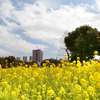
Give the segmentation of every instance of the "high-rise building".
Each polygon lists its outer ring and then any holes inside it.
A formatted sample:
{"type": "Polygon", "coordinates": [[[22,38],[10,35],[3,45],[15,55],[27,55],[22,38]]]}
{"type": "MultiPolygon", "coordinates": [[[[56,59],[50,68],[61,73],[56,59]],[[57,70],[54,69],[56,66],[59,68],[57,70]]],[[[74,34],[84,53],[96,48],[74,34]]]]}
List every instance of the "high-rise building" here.
{"type": "Polygon", "coordinates": [[[16,57],[16,60],[20,60],[20,57],[16,57]]]}
{"type": "Polygon", "coordinates": [[[33,56],[30,56],[29,60],[33,60],[33,56]]]}
{"type": "Polygon", "coordinates": [[[43,59],[43,51],[42,51],[39,49],[35,50],[32,51],[33,55],[32,53],[33,59],[33,61],[41,62],[43,59]]]}
{"type": "Polygon", "coordinates": [[[23,59],[26,63],[27,61],[27,56],[23,56],[23,59]]]}

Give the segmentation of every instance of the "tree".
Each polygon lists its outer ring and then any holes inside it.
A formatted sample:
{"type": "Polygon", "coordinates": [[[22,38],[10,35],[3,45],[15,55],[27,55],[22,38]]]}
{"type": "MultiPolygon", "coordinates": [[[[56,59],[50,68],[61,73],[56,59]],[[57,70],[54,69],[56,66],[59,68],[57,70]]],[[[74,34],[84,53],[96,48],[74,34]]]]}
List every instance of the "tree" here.
{"type": "Polygon", "coordinates": [[[67,55],[68,56],[68,60],[69,60],[71,56],[70,52],[65,45],[64,41],[64,37],[68,34],[68,31],[64,32],[64,33],[60,39],[59,44],[60,42],[60,47],[59,56],[63,57],[63,58],[67,55]]]}
{"type": "Polygon", "coordinates": [[[75,30],[71,32],[70,31],[66,37],[65,35],[64,41],[65,45],[67,48],[71,53],[71,61],[72,61],[76,59],[76,57],[80,57],[81,62],[83,60],[88,60],[93,58],[93,53],[94,51],[98,51],[100,54],[100,32],[95,28],[93,28],[87,25],[82,25],[84,26],[80,26],[80,27],[75,29],[75,30]]]}
{"type": "Polygon", "coordinates": [[[60,60],[53,59],[46,59],[41,62],[41,66],[43,67],[43,62],[44,64],[46,60],[48,60],[50,62],[49,65],[53,64],[52,63],[56,65],[57,66],[60,62],[60,60]]]}
{"type": "Polygon", "coordinates": [[[7,59],[8,67],[12,67],[11,66],[10,64],[11,62],[14,67],[16,64],[16,58],[13,56],[8,56],[10,57],[5,57],[5,62],[7,59]]]}
{"type": "Polygon", "coordinates": [[[4,64],[4,58],[0,58],[0,63],[2,67],[4,64]]]}

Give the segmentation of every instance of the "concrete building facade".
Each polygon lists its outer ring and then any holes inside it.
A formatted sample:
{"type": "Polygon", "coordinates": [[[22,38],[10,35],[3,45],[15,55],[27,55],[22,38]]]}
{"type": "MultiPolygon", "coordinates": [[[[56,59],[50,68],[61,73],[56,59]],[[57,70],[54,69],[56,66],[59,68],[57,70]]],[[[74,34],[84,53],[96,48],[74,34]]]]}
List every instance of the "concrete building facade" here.
{"type": "Polygon", "coordinates": [[[23,59],[26,63],[27,61],[27,56],[23,56],[23,59]]]}
{"type": "Polygon", "coordinates": [[[29,60],[33,60],[33,56],[30,56],[29,60]]]}
{"type": "Polygon", "coordinates": [[[16,60],[20,60],[20,57],[16,57],[16,60]]]}
{"type": "Polygon", "coordinates": [[[39,49],[35,50],[32,51],[33,61],[42,62],[43,58],[43,51],[42,51],[39,49]]]}

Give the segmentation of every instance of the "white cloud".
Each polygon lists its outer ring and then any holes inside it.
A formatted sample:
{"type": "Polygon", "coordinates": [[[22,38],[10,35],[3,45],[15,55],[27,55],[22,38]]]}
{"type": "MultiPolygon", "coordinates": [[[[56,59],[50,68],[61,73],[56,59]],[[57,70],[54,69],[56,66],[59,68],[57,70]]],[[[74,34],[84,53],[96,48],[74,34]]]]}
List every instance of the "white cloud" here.
{"type": "MultiPolygon", "coordinates": [[[[28,52],[32,50],[29,49],[32,49],[38,46],[39,47],[43,49],[47,48],[48,47],[44,45],[34,44],[30,43],[22,39],[21,40],[21,35],[11,33],[11,31],[19,29],[21,29],[25,31],[21,34],[24,34],[30,38],[40,40],[49,43],[58,47],[59,47],[59,40],[63,33],[67,30],[67,31],[71,31],[75,29],[75,28],[85,24],[92,25],[92,27],[95,27],[99,29],[100,25],[100,14],[98,13],[90,12],[91,9],[95,11],[96,10],[100,11],[100,5],[99,7],[100,1],[98,0],[96,0],[96,1],[95,5],[90,5],[92,6],[85,4],[87,5],[82,4],[75,6],[73,4],[69,5],[61,5],[59,9],[53,10],[55,9],[51,8],[51,4],[50,0],[47,1],[49,1],[48,4],[44,1],[46,0],[39,0],[37,1],[33,4],[24,3],[22,7],[22,9],[18,10],[12,5],[11,1],[7,0],[2,0],[1,3],[2,1],[0,8],[0,18],[5,22],[7,26],[0,26],[1,30],[0,31],[0,37],[3,37],[1,38],[0,39],[0,45],[1,45],[12,50],[18,51],[20,52],[24,50],[24,52],[28,52]],[[16,22],[10,22],[7,18],[14,20],[16,22]],[[94,7],[97,6],[97,8],[94,7]],[[48,9],[49,7],[49,11],[48,9]],[[13,44],[12,42],[13,40],[13,44]],[[17,24],[18,23],[20,24],[17,24]],[[3,41],[4,40],[6,41],[3,41]]],[[[53,3],[54,0],[52,0],[53,3]]],[[[59,0],[60,3],[61,0],[59,0]]]]}
{"type": "Polygon", "coordinates": [[[57,10],[53,10],[51,7],[49,12],[48,10],[45,5],[44,6],[41,2],[37,2],[34,4],[25,4],[23,8],[23,10],[19,11],[13,11],[13,16],[14,14],[15,18],[14,20],[18,21],[21,25],[21,28],[26,31],[23,33],[30,37],[34,39],[42,40],[43,41],[56,45],[61,36],[63,32],[67,30],[70,31],[74,30],[77,27],[81,25],[88,24],[98,28],[100,26],[98,20],[96,18],[100,16],[99,14],[97,14],[87,11],[88,7],[90,9],[92,9],[92,6],[87,5],[83,5],[83,4],[75,6],[71,4],[72,5],[63,5],[57,10]]]}
{"type": "Polygon", "coordinates": [[[7,56],[12,55],[12,52],[9,51],[4,49],[0,48],[0,56],[4,56],[4,55],[6,56],[9,55],[7,56]]]}
{"type": "Polygon", "coordinates": [[[11,11],[12,13],[15,8],[9,0],[0,0],[1,4],[0,9],[0,16],[6,17],[4,18],[11,17],[12,15],[11,11]]]}
{"type": "Polygon", "coordinates": [[[14,53],[14,51],[18,52],[22,52],[29,53],[34,49],[32,48],[36,49],[37,47],[42,49],[43,50],[47,48],[48,46],[38,44],[34,44],[30,43],[25,40],[21,39],[21,36],[17,34],[12,34],[11,31],[8,30],[6,26],[0,26],[0,46],[2,46],[6,48],[11,49],[11,51],[13,51],[14,53]]]}
{"type": "Polygon", "coordinates": [[[98,13],[100,10],[100,0],[95,0],[96,3],[95,4],[94,8],[98,13]]]}

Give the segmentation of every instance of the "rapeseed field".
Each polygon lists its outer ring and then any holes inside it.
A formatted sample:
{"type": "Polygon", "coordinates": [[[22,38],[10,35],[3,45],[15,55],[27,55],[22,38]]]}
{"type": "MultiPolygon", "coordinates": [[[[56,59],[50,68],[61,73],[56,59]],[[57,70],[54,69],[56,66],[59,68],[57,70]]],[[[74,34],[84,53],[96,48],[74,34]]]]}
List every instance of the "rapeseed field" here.
{"type": "MultiPolygon", "coordinates": [[[[37,64],[31,65],[28,67],[27,65],[23,66],[23,64],[16,65],[18,66],[16,67],[12,66],[11,68],[7,68],[7,65],[5,69],[4,69],[0,67],[0,100],[100,100],[100,60],[96,61],[86,62],[84,60],[82,64],[79,59],[79,57],[77,57],[77,61],[74,61],[70,63],[67,61],[68,57],[66,55],[65,60],[61,60],[61,63],[56,66],[55,64],[51,63],[50,63],[47,59],[45,63],[43,63],[43,68],[41,68],[37,67],[37,64]]],[[[95,52],[95,56],[97,53],[98,52],[95,52]]]]}

